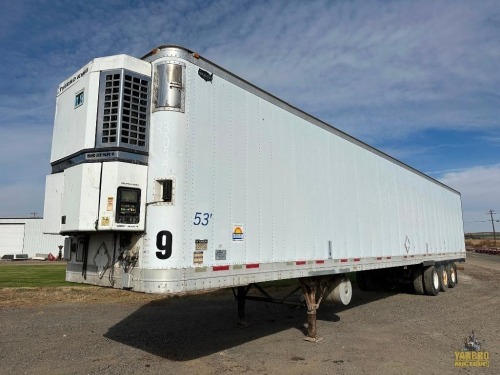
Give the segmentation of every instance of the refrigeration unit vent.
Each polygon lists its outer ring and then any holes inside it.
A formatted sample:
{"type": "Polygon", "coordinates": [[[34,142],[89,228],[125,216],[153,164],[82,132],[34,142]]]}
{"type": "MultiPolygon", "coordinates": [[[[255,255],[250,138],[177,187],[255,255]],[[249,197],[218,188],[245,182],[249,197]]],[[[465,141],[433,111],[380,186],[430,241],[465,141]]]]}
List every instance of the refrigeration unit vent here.
{"type": "Polygon", "coordinates": [[[149,124],[148,117],[148,109],[150,86],[150,78],[124,69],[101,72],[100,81],[98,118],[96,140],[96,147],[121,147],[148,152],[148,128],[149,124]]]}

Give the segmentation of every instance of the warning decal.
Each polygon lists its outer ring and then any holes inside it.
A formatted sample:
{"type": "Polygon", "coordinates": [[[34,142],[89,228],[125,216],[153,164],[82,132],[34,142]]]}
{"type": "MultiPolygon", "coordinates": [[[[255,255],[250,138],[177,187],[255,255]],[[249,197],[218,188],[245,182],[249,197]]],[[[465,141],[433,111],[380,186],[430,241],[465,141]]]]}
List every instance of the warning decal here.
{"type": "Polygon", "coordinates": [[[193,255],[193,263],[196,264],[203,264],[203,251],[195,251],[193,255]]]}
{"type": "Polygon", "coordinates": [[[198,251],[203,251],[207,250],[208,242],[208,240],[196,239],[195,242],[195,250],[198,251]]]}
{"type": "Polygon", "coordinates": [[[233,227],[232,236],[232,240],[235,241],[243,241],[244,239],[244,232],[243,225],[239,224],[234,224],[233,227]]]}

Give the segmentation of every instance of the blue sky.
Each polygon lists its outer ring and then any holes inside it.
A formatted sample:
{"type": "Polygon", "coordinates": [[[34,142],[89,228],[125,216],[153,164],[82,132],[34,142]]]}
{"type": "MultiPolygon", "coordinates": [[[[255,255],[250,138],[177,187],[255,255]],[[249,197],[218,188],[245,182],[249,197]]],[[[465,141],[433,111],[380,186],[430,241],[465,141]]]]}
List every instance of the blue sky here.
{"type": "Polygon", "coordinates": [[[30,216],[31,211],[42,215],[45,175],[50,171],[49,160],[56,91],[58,84],[93,58],[124,53],[139,57],[160,44],[179,44],[191,49],[286,101],[453,187],[462,193],[465,227],[466,232],[492,230],[485,211],[496,208],[500,220],[500,2],[496,1],[243,1],[41,1],[2,2],[0,6],[0,128],[3,144],[0,150],[0,217],[30,216]]]}

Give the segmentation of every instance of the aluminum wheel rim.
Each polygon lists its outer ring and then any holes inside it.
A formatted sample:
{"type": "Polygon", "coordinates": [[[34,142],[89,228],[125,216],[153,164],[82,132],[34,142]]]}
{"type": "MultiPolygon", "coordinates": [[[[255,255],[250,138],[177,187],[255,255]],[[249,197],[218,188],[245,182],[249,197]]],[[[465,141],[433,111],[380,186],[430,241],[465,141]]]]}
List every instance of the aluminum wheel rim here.
{"type": "Polygon", "coordinates": [[[453,268],[451,268],[450,273],[450,277],[452,282],[455,283],[456,279],[455,269],[453,268]]]}
{"type": "Polygon", "coordinates": [[[438,273],[435,271],[434,270],[433,277],[433,285],[435,289],[438,289],[439,287],[439,280],[438,273]]]}
{"type": "Polygon", "coordinates": [[[446,269],[443,269],[442,274],[443,279],[443,283],[446,287],[448,284],[448,277],[446,269]]]}

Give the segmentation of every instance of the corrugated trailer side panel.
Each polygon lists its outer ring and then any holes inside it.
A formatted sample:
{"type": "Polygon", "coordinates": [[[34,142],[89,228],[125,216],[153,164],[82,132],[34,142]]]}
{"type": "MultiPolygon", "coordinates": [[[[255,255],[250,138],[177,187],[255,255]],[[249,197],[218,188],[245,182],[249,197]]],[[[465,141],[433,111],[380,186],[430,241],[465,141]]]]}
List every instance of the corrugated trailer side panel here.
{"type": "MultiPolygon", "coordinates": [[[[208,83],[197,76],[198,67],[187,62],[186,147],[185,192],[188,198],[184,207],[184,226],[190,228],[185,234],[182,251],[186,252],[184,267],[193,266],[191,253],[196,239],[207,239],[209,244],[202,265],[258,263],[323,259],[328,259],[330,240],[333,258],[354,258],[441,253],[461,251],[460,198],[458,194],[364,148],[319,127],[219,77],[208,83]],[[193,217],[196,212],[212,214],[210,225],[193,227],[193,217]],[[246,234],[243,241],[232,241],[231,234],[234,224],[242,224],[246,234]],[[226,250],[226,259],[215,259],[215,249],[226,250]]],[[[168,118],[171,113],[161,113],[168,118]]]]}

